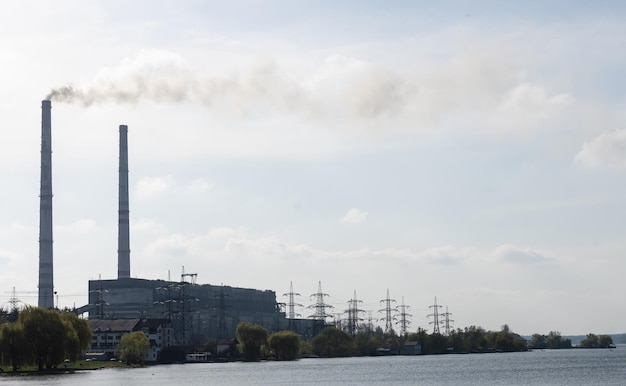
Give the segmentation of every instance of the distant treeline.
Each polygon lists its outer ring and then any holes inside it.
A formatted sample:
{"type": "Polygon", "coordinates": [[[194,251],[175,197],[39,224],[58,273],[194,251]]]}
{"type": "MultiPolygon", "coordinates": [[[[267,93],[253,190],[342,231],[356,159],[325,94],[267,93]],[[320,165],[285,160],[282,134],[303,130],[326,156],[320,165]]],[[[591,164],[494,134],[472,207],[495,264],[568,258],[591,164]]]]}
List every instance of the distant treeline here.
{"type": "MultiPolygon", "coordinates": [[[[573,348],[571,339],[561,336],[558,331],[552,331],[546,335],[535,334],[531,337],[527,338],[511,331],[509,326],[505,324],[500,331],[488,331],[478,326],[472,326],[461,329],[452,330],[446,335],[438,333],[427,333],[423,328],[403,336],[397,336],[394,331],[384,332],[378,327],[373,331],[361,331],[352,336],[342,330],[332,327],[328,327],[323,330],[309,342],[302,342],[301,349],[303,354],[311,354],[324,357],[419,353],[425,354],[506,352],[525,351],[532,349],[564,349],[573,348]]],[[[577,343],[577,347],[594,348],[609,348],[613,343],[612,336],[588,334],[577,343]]]]}
{"type": "MultiPolygon", "coordinates": [[[[562,340],[570,342],[571,346],[576,347],[581,346],[581,342],[583,342],[591,336],[592,341],[595,334],[589,334],[587,335],[566,335],[562,336],[562,340]]],[[[610,343],[619,344],[626,344],[626,334],[602,334],[597,337],[611,337],[610,343]]],[[[530,342],[534,335],[532,336],[524,336],[524,338],[530,342]]],[[[604,338],[603,341],[607,341],[607,338],[604,338]]]]}

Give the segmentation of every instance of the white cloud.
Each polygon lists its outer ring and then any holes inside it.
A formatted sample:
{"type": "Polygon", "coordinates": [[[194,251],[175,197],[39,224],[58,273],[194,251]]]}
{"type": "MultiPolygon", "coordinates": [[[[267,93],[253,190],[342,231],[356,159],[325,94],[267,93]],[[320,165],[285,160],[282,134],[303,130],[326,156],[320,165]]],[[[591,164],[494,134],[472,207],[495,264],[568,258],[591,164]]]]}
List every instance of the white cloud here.
{"type": "Polygon", "coordinates": [[[613,131],[603,133],[596,137],[584,143],[582,148],[577,154],[575,158],[575,162],[586,168],[606,167],[612,169],[621,171],[626,170],[626,129],[618,129],[613,131]]]}
{"type": "Polygon", "coordinates": [[[137,182],[135,194],[137,198],[150,198],[154,196],[158,195],[169,190],[176,185],[176,183],[172,175],[168,175],[163,177],[145,177],[141,179],[137,182]]]}
{"type": "Polygon", "coordinates": [[[544,254],[544,253],[527,248],[522,248],[511,245],[502,245],[495,249],[492,255],[497,261],[525,264],[523,263],[540,263],[553,260],[544,254]]]}
{"type": "Polygon", "coordinates": [[[356,208],[352,208],[339,220],[341,223],[348,224],[353,224],[365,222],[367,219],[368,213],[360,210],[361,209],[356,208]]]}

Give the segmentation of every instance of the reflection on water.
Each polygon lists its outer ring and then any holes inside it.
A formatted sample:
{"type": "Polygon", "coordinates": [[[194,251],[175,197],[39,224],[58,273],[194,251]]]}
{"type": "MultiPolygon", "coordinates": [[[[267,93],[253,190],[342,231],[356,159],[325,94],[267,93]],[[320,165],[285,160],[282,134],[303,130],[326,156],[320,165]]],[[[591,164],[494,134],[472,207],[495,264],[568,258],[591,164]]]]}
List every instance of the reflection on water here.
{"type": "Polygon", "coordinates": [[[349,385],[385,384],[400,385],[589,385],[624,384],[626,377],[626,347],[611,350],[585,350],[581,349],[536,351],[520,353],[379,357],[319,359],[304,359],[292,362],[224,363],[165,365],[134,369],[108,369],[61,375],[1,377],[0,381],[2,385],[119,385],[197,385],[201,384],[222,385],[292,385],[296,384],[349,385]]]}

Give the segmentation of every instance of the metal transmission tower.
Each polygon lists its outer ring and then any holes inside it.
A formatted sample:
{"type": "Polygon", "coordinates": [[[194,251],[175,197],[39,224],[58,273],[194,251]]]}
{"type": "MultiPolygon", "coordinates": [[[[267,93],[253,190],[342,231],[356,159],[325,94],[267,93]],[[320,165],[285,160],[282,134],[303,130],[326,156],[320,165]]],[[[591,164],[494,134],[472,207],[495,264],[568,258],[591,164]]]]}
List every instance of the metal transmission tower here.
{"type": "Polygon", "coordinates": [[[333,316],[334,323],[334,327],[338,328],[339,329],[343,329],[342,326],[342,318],[341,320],[342,313],[334,313],[333,316]]]}
{"type": "Polygon", "coordinates": [[[358,331],[359,326],[358,325],[362,319],[359,315],[365,311],[358,308],[358,304],[363,302],[358,300],[356,294],[356,290],[354,290],[353,298],[348,301],[349,308],[344,312],[348,314],[348,332],[351,336],[355,336],[358,331]]]}
{"type": "Polygon", "coordinates": [[[385,321],[385,333],[389,334],[393,331],[392,323],[394,319],[392,315],[393,308],[391,304],[396,302],[395,300],[390,298],[389,289],[387,289],[387,294],[386,299],[381,300],[380,303],[384,304],[385,307],[377,312],[385,312],[385,318],[379,319],[385,321]]]}
{"type": "Polygon", "coordinates": [[[95,306],[97,307],[97,319],[104,319],[107,315],[105,314],[104,307],[110,305],[104,299],[104,293],[110,292],[106,289],[103,289],[102,286],[101,276],[99,273],[98,284],[98,289],[89,291],[91,293],[97,293],[95,306]]]}
{"type": "Polygon", "coordinates": [[[434,328],[433,333],[436,334],[440,334],[440,332],[439,325],[442,323],[439,319],[440,313],[439,315],[439,310],[442,306],[437,304],[437,300],[435,296],[434,304],[430,306],[429,307],[429,308],[433,308],[434,312],[430,314],[427,315],[427,317],[433,317],[433,321],[429,323],[434,325],[434,328]]]}
{"type": "Polygon", "coordinates": [[[405,311],[410,307],[404,304],[404,297],[402,297],[402,302],[400,306],[398,306],[398,312],[400,328],[400,335],[405,337],[408,333],[408,326],[411,322],[407,318],[413,316],[405,311]]]}
{"type": "Polygon", "coordinates": [[[180,282],[170,282],[165,286],[157,288],[161,296],[161,300],[155,302],[166,306],[165,312],[167,319],[171,322],[174,333],[174,340],[176,344],[185,345],[191,342],[194,321],[193,320],[193,315],[195,311],[193,304],[200,300],[192,295],[197,274],[186,273],[183,266],[182,270],[180,282]]]}
{"type": "Polygon", "coordinates": [[[222,284],[218,298],[219,309],[219,313],[217,333],[218,339],[227,338],[229,333],[226,323],[226,311],[227,305],[226,305],[224,288],[223,284],[222,284]]]}
{"type": "Polygon", "coordinates": [[[368,335],[372,333],[374,331],[373,320],[373,311],[367,311],[368,313],[367,327],[367,331],[368,335]]]}
{"type": "Polygon", "coordinates": [[[451,322],[454,322],[454,320],[450,319],[450,316],[454,315],[448,311],[448,306],[446,306],[446,312],[441,314],[441,316],[445,318],[444,325],[445,331],[445,335],[448,336],[450,335],[451,326],[451,322]]]}
{"type": "Polygon", "coordinates": [[[191,337],[191,333],[193,330],[193,317],[190,315],[195,311],[192,304],[199,301],[199,299],[190,295],[190,288],[194,287],[197,276],[197,273],[185,273],[184,266],[182,268],[180,286],[180,297],[178,300],[179,308],[178,312],[180,317],[180,332],[182,332],[182,344],[189,344],[191,337]],[[189,278],[189,283],[185,280],[189,278]]]}
{"type": "Polygon", "coordinates": [[[315,303],[306,307],[315,310],[314,314],[310,315],[309,318],[313,319],[313,323],[314,327],[313,335],[315,335],[321,331],[325,327],[327,318],[331,317],[333,316],[327,313],[327,309],[334,307],[329,304],[325,303],[324,298],[329,296],[328,294],[323,292],[321,285],[321,280],[318,283],[318,289],[317,293],[310,295],[311,298],[315,297],[315,303]]]}
{"type": "MultiPolygon", "coordinates": [[[[38,291],[16,291],[15,287],[12,287],[12,291],[10,292],[4,292],[7,293],[11,293],[11,298],[10,296],[8,303],[11,305],[11,309],[8,311],[15,312],[19,311],[19,303],[27,304],[23,302],[18,298],[18,293],[21,294],[38,294],[38,291]]],[[[29,296],[31,295],[27,295],[25,296],[29,296]]]]}
{"type": "Polygon", "coordinates": [[[287,315],[288,323],[288,329],[292,331],[296,332],[296,325],[295,321],[296,317],[300,317],[302,315],[295,312],[295,306],[303,307],[303,304],[295,303],[294,296],[301,296],[300,294],[293,291],[293,285],[290,280],[290,291],[282,296],[288,296],[289,301],[288,304],[288,317],[287,315]]]}
{"type": "Polygon", "coordinates": [[[192,284],[196,284],[197,274],[198,273],[185,273],[185,270],[183,265],[182,267],[181,278],[181,282],[186,283],[186,278],[190,278],[190,283],[192,284]]]}

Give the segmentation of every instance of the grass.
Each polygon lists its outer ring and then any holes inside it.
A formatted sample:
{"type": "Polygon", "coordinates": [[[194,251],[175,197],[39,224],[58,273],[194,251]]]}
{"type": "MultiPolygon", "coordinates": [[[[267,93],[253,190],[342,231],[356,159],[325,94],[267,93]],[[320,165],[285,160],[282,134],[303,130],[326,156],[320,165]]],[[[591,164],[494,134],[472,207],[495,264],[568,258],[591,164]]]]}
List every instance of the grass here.
{"type": "MultiPolygon", "coordinates": [[[[73,362],[59,365],[56,369],[45,370],[43,371],[48,373],[61,372],[68,372],[86,370],[95,370],[105,368],[128,367],[127,364],[116,361],[94,361],[78,360],[73,362]]],[[[19,368],[18,373],[38,373],[37,365],[24,365],[19,368]]],[[[12,366],[0,366],[2,370],[1,374],[12,374],[12,366]]]]}

